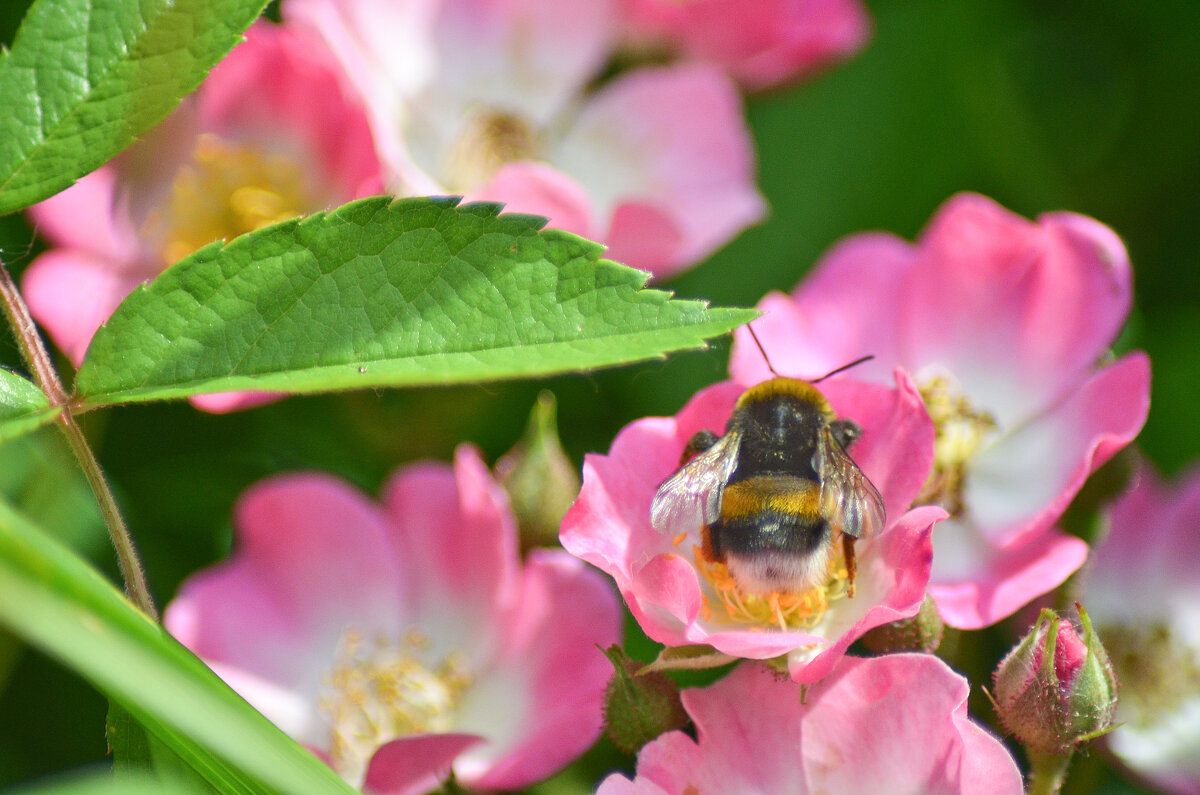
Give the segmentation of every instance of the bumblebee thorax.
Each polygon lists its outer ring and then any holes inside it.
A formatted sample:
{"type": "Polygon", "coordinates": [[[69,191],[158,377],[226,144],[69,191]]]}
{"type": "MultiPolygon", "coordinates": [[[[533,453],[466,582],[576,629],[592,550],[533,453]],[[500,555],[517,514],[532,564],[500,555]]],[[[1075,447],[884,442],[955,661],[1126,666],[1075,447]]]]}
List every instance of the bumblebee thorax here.
{"type": "Polygon", "coordinates": [[[817,388],[805,381],[783,377],[777,377],[753,386],[741,395],[737,403],[739,409],[761,403],[768,403],[778,401],[791,401],[814,410],[828,420],[834,419],[836,415],[828,401],[817,388]]]}

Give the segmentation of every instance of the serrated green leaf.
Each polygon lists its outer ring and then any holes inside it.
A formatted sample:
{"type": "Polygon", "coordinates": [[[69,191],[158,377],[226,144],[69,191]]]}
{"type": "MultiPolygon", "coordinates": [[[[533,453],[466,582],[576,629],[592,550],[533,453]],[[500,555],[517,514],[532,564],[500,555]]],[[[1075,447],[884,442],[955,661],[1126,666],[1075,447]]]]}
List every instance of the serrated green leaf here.
{"type": "Polygon", "coordinates": [[[33,430],[53,420],[60,411],[56,408],[51,408],[45,395],[40,389],[27,379],[0,366],[0,442],[16,437],[33,430]]]}
{"type": "Polygon", "coordinates": [[[0,173],[0,214],[22,209],[65,188],[127,147],[135,138],[162,120],[169,112],[241,38],[241,34],[265,8],[266,0],[38,0],[30,9],[10,51],[0,57],[0,173]]]}
{"type": "Polygon", "coordinates": [[[704,338],[721,335],[757,316],[753,310],[709,308],[704,302],[673,300],[668,292],[643,289],[647,274],[600,258],[602,246],[561,231],[542,229],[544,218],[501,213],[499,204],[458,204],[457,198],[372,198],[353,202],[329,213],[286,222],[199,250],[129,296],[95,336],[75,381],[83,407],[219,391],[252,389],[303,392],[386,386],[474,382],[576,371],[658,357],[669,351],[704,346],[704,338]]]}
{"type": "Polygon", "coordinates": [[[121,706],[221,793],[353,793],[333,771],[283,733],[239,697],[207,667],[156,624],[132,607],[114,587],[66,548],[0,500],[0,624],[79,674],[121,706]]]}

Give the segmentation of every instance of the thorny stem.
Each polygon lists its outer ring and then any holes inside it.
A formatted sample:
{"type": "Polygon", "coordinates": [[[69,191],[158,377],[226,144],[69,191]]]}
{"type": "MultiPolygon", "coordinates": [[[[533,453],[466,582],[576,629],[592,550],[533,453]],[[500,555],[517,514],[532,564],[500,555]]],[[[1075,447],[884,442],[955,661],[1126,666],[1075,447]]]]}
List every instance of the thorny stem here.
{"type": "Polygon", "coordinates": [[[127,596],[139,609],[158,622],[158,613],[149,591],[137,552],[100,465],[72,413],[70,402],[24,301],[6,266],[0,260],[0,300],[25,362],[38,386],[46,396],[50,404],[61,410],[56,419],[77,458],[97,500],[116,553],[127,596]]]}

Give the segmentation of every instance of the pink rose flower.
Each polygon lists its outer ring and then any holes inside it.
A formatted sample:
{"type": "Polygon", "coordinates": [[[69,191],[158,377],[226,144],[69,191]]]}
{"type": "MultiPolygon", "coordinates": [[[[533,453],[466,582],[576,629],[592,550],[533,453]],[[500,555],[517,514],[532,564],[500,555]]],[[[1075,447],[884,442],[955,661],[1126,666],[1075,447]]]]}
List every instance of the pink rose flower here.
{"type": "MultiPolygon", "coordinates": [[[[962,193],[941,207],[915,245],[883,233],[856,234],[835,246],[791,295],[769,294],[758,306],[767,314],[754,325],[777,371],[796,376],[815,375],[867,353],[877,358],[855,370],[855,376],[883,380],[896,365],[912,373],[938,431],[934,472],[917,502],[945,506],[952,516],[934,532],[934,561],[930,591],[947,623],[965,629],[989,625],[1063,582],[1086,558],[1087,544],[1052,527],[1089,475],[1138,434],[1148,411],[1149,365],[1146,355],[1134,352],[1110,364],[1098,365],[1128,314],[1131,297],[1130,268],[1124,246],[1111,230],[1088,217],[1052,212],[1031,223],[981,196],[962,193]]],[[[748,338],[739,334],[731,357],[730,372],[742,381],[766,374],[761,354],[748,338]]]]}
{"type": "Polygon", "coordinates": [[[784,83],[854,54],[865,45],[871,28],[865,8],[854,0],[673,0],[623,0],[625,34],[634,48],[665,48],[691,58],[719,65],[748,89],[762,89],[784,83]]]}
{"type": "Polygon", "coordinates": [[[835,378],[820,385],[838,415],[858,422],[863,434],[848,452],[885,499],[886,527],[874,538],[857,542],[856,595],[846,595],[844,571],[831,579],[829,586],[779,598],[747,596],[699,556],[700,527],[674,539],[651,526],[651,504],[659,484],[678,468],[681,452],[692,435],[703,429],[721,432],[744,386],[728,381],[700,391],[677,416],[641,419],[623,428],[608,454],[586,456],[581,494],[563,521],[560,540],[568,550],[613,576],[631,611],[649,637],[670,646],[705,644],[725,655],[761,659],[786,655],[791,676],[799,682],[814,682],[830,671],[852,642],[873,627],[916,614],[924,597],[930,562],[930,529],[946,513],[935,506],[906,511],[927,476],[932,462],[933,429],[915,388],[903,372],[896,372],[896,389],[835,378]]]}
{"type": "Polygon", "coordinates": [[[637,777],[632,781],[614,773],[601,784],[597,795],[705,795],[730,792],[763,793],[872,793],[913,792],[973,795],[1019,795],[1024,791],[1020,771],[1003,744],[967,716],[968,682],[935,656],[916,654],[894,654],[876,658],[846,658],[830,676],[810,688],[803,701],[795,684],[780,680],[762,666],[743,664],[712,687],[683,691],[682,702],[695,723],[697,740],[680,731],[666,733],[644,747],[638,757],[637,777]]]}
{"type": "MultiPolygon", "coordinates": [[[[33,316],[77,366],[82,360],[94,333],[130,291],[196,249],[215,240],[227,239],[276,221],[329,208],[379,190],[380,172],[364,110],[340,89],[335,62],[318,42],[287,28],[261,22],[251,27],[246,37],[175,112],[128,151],[63,192],[29,209],[33,222],[53,247],[28,267],[22,285],[33,316]]],[[[226,411],[272,399],[261,393],[226,393],[200,396],[193,401],[205,410],[226,411]]]]}
{"type": "Polygon", "coordinates": [[[417,793],[428,792],[451,766],[459,782],[483,790],[519,788],[553,773],[589,747],[600,732],[603,691],[612,669],[598,647],[620,642],[620,608],[605,579],[562,551],[538,550],[521,566],[514,520],[506,496],[473,449],[463,447],[452,466],[419,463],[401,469],[387,483],[380,506],[337,478],[317,473],[281,475],[254,486],[242,498],[235,511],[235,551],[229,560],[189,577],[164,615],[167,628],[267,717],[319,755],[352,784],[374,792],[417,793]]]}
{"type": "Polygon", "coordinates": [[[1130,769],[1165,790],[1182,795],[1200,795],[1200,567],[1200,468],[1194,467],[1169,486],[1149,465],[1142,467],[1137,485],[1111,509],[1109,535],[1097,546],[1083,586],[1091,619],[1106,647],[1121,684],[1115,730],[1107,736],[1108,748],[1130,769]]]}
{"type": "Polygon", "coordinates": [[[639,69],[620,75],[593,92],[587,85],[599,75],[615,47],[618,17],[614,0],[573,3],[542,0],[288,0],[283,14],[322,35],[341,59],[349,77],[368,103],[380,154],[389,169],[389,187],[400,195],[450,193],[506,203],[509,210],[547,216],[553,226],[607,243],[610,257],[663,276],[693,265],[764,214],[764,203],[754,184],[754,156],[737,89],[719,69],[701,64],[639,69]]]}

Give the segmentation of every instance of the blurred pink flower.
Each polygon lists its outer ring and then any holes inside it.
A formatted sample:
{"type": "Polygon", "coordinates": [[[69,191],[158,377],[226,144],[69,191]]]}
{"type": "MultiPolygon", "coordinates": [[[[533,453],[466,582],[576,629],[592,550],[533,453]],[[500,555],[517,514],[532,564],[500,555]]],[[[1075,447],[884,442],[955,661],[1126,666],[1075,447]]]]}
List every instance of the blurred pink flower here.
{"type": "Polygon", "coordinates": [[[1143,467],[1136,487],[1111,508],[1109,535],[1097,546],[1082,586],[1092,620],[1107,649],[1122,686],[1115,720],[1120,724],[1107,738],[1109,748],[1125,765],[1165,790],[1183,795],[1200,795],[1200,566],[1200,468],[1194,468],[1169,487],[1149,465],[1143,467]]]}
{"type": "Polygon", "coordinates": [[[367,101],[381,157],[389,168],[389,187],[402,196],[449,192],[508,204],[509,210],[547,216],[553,226],[607,243],[610,257],[663,276],[690,267],[764,214],[765,205],[754,184],[754,154],[738,91],[720,69],[701,64],[633,70],[590,91],[615,46],[618,15],[614,0],[573,3],[541,0],[287,0],[283,14],[321,34],[340,57],[351,80],[367,101]]]}
{"type": "Polygon", "coordinates": [[[623,0],[625,32],[633,48],[664,48],[698,60],[710,62],[721,67],[748,89],[762,89],[783,83],[856,53],[865,44],[871,29],[866,11],[857,0],[638,0],[623,0]]]}
{"type": "Polygon", "coordinates": [[[814,682],[830,671],[852,642],[873,627],[916,614],[924,598],[931,552],[929,536],[932,525],[946,515],[940,508],[928,507],[906,511],[928,474],[932,459],[933,428],[913,384],[898,370],[896,389],[836,379],[820,384],[839,416],[851,418],[862,427],[862,434],[849,453],[883,496],[887,513],[886,529],[873,539],[858,542],[857,594],[851,598],[832,589],[825,604],[788,615],[784,623],[766,597],[741,597],[747,608],[735,609],[723,598],[710,569],[696,564],[701,528],[674,539],[655,530],[650,522],[651,503],[659,484],[677,469],[682,450],[693,434],[702,429],[721,431],[745,385],[727,382],[702,390],[674,417],[645,418],[626,426],[616,438],[608,455],[590,455],[584,460],[582,493],[563,521],[560,539],[565,548],[613,576],[631,611],[649,637],[670,646],[705,644],[726,655],[759,659],[786,656],[791,677],[800,682],[814,682]]]}
{"type": "MultiPolygon", "coordinates": [[[[1125,249],[1115,233],[1095,220],[1070,213],[1048,213],[1033,224],[981,196],[961,193],[941,207],[915,245],[883,233],[856,234],[835,246],[790,296],[770,294],[758,306],[767,313],[754,325],[777,371],[794,376],[816,375],[868,353],[876,359],[854,369],[855,376],[884,380],[896,365],[912,373],[939,433],[934,473],[917,502],[943,505],[952,514],[933,534],[934,558],[930,590],[947,624],[966,629],[989,625],[1063,582],[1085,560],[1087,544],[1052,527],[1090,473],[1136,436],[1144,422],[1149,404],[1149,361],[1140,351],[1098,366],[1125,319],[1131,302],[1131,273],[1125,249]]],[[[762,378],[768,372],[757,348],[739,331],[731,358],[730,372],[741,381],[762,378]]]]}
{"type": "Polygon", "coordinates": [[[642,749],[633,782],[616,773],[602,782],[597,795],[710,795],[714,793],[880,793],[911,792],[974,795],[1020,795],[1024,788],[1017,765],[1002,743],[967,717],[968,682],[933,655],[896,654],[875,658],[846,658],[830,676],[811,687],[803,701],[795,684],[780,680],[761,665],[742,664],[721,681],[705,689],[684,690],[683,704],[695,722],[697,740],[678,730],[661,736],[642,749]]]}
{"type": "MultiPolygon", "coordinates": [[[[227,239],[276,221],[329,208],[380,189],[380,172],[364,110],[341,90],[334,60],[318,42],[286,28],[261,22],[250,28],[245,38],[176,111],[128,151],[63,192],[31,208],[31,218],[52,247],[28,268],[22,283],[32,314],[77,366],[81,362],[94,333],[128,293],[192,251],[215,240],[227,239]]],[[[193,401],[205,410],[224,411],[270,400],[264,393],[226,393],[200,396],[193,401]]]]}
{"type": "Polygon", "coordinates": [[[620,606],[604,578],[561,551],[537,550],[521,567],[514,520],[506,496],[473,449],[463,447],[453,465],[415,464],[398,471],[386,485],[382,507],[335,477],[314,473],[278,476],[252,488],[242,497],[235,514],[236,547],[231,559],[190,577],[166,611],[165,626],[264,714],[327,761],[347,780],[375,792],[427,792],[452,765],[459,783],[478,789],[508,789],[527,785],[554,772],[592,745],[600,732],[602,697],[611,668],[598,647],[620,642],[620,606]]]}

